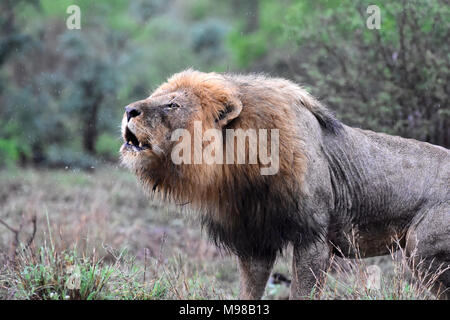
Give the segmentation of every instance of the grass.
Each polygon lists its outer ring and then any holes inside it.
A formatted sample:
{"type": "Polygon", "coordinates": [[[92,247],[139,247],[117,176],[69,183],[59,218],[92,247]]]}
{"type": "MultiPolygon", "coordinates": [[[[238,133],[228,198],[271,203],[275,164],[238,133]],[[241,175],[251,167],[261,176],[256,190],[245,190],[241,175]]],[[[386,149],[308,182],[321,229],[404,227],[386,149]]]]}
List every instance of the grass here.
{"type": "Polygon", "coordinates": [[[148,261],[147,265],[143,266],[137,263],[135,258],[129,255],[124,250],[118,253],[115,261],[108,263],[98,257],[94,251],[90,256],[80,255],[76,248],[58,252],[49,245],[33,250],[20,248],[14,264],[1,274],[2,299],[61,300],[130,299],[134,300],[165,299],[200,299],[221,297],[221,293],[214,290],[209,280],[197,274],[189,278],[184,272],[184,263],[182,258],[168,261],[168,266],[162,267],[158,261],[148,261]]]}
{"type": "MultiPolygon", "coordinates": [[[[4,223],[0,227],[0,299],[236,299],[238,294],[238,275],[235,258],[222,253],[209,243],[193,219],[184,217],[176,207],[162,204],[148,199],[132,175],[118,167],[109,167],[89,172],[66,170],[53,170],[15,169],[11,171],[0,171],[0,218],[4,223]]],[[[400,249],[391,256],[352,260],[335,258],[327,273],[325,286],[317,292],[316,299],[389,299],[435,299],[427,290],[436,275],[422,275],[419,279],[411,278],[408,263],[400,249]],[[374,269],[379,275],[379,288],[370,288],[369,284],[374,269]]],[[[267,287],[264,299],[283,299],[288,297],[290,287],[285,283],[278,283],[271,278],[267,287]]],[[[291,254],[288,250],[277,262],[274,271],[287,276],[290,272],[291,254]]]]}
{"type": "MultiPolygon", "coordinates": [[[[409,256],[407,256],[398,241],[394,241],[394,246],[390,249],[393,268],[390,273],[383,273],[381,269],[378,265],[368,265],[368,259],[362,259],[359,257],[352,259],[343,258],[338,260],[334,257],[329,268],[326,273],[325,280],[325,285],[319,290],[317,296],[319,299],[372,300],[433,300],[437,298],[430,293],[430,289],[440,275],[450,268],[441,266],[438,270],[433,273],[428,269],[423,267],[424,260],[417,259],[415,251],[409,256]]],[[[353,241],[353,247],[358,248],[353,241]]]]}
{"type": "Polygon", "coordinates": [[[197,226],[185,220],[175,208],[148,200],[133,176],[122,169],[111,167],[94,172],[84,172],[68,170],[35,170],[31,169],[7,171],[0,171],[0,219],[17,232],[10,232],[6,226],[0,224],[0,299],[220,299],[235,298],[237,294],[237,272],[233,258],[222,254],[206,240],[197,226]],[[33,232],[32,217],[36,217],[36,233],[31,244],[27,245],[33,232]],[[71,281],[79,284],[76,289],[71,289],[71,281]]]}

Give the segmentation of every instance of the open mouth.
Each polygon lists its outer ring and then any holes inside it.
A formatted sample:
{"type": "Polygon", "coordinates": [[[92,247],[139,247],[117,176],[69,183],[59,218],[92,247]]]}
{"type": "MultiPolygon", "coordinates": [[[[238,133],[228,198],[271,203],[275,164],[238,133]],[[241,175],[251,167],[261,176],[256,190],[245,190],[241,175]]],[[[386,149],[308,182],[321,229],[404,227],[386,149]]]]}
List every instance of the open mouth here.
{"type": "Polygon", "coordinates": [[[146,144],[143,144],[136,136],[127,126],[125,130],[124,139],[125,141],[124,146],[128,148],[132,148],[135,151],[141,151],[149,148],[150,146],[146,144]]]}

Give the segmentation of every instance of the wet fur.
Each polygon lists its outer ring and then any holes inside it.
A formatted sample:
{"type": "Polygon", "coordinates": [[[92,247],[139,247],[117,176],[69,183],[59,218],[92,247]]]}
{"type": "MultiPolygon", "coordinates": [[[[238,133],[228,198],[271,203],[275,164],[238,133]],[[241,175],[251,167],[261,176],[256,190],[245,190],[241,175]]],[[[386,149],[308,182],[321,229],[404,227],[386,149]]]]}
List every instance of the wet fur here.
{"type": "MultiPolygon", "coordinates": [[[[294,245],[294,256],[292,297],[307,296],[315,278],[305,273],[313,269],[318,273],[325,267],[329,251],[338,246],[348,257],[353,255],[344,234],[355,231],[363,256],[383,255],[395,235],[402,236],[407,244],[407,230],[416,230],[422,216],[437,205],[445,217],[449,216],[450,198],[448,187],[450,154],[448,150],[424,143],[347,127],[334,118],[331,113],[303,89],[290,81],[257,75],[225,75],[188,70],[175,75],[162,85],[147,99],[134,103],[138,107],[148,112],[147,118],[135,124],[140,140],[147,139],[157,149],[147,154],[153,159],[150,164],[146,154],[141,154],[139,158],[128,155],[123,156],[123,161],[139,178],[147,188],[161,195],[164,199],[188,204],[200,212],[202,223],[211,238],[217,245],[234,253],[240,258],[244,298],[259,298],[264,287],[254,282],[252,266],[261,265],[263,280],[276,256],[289,243],[294,245]],[[170,151],[174,144],[170,139],[170,131],[180,127],[193,131],[194,120],[202,120],[204,131],[210,128],[233,129],[280,129],[280,171],[274,176],[260,176],[260,165],[210,165],[204,164],[174,165],[170,158],[170,151]],[[183,106],[168,116],[158,106],[173,100],[183,106]],[[430,164],[429,172],[422,169],[426,162],[430,164]],[[427,182],[428,177],[435,177],[435,182],[427,182]],[[227,122],[227,116],[234,113],[232,120],[227,122]]],[[[450,231],[448,224],[436,236],[441,238],[450,231]]],[[[450,256],[449,244],[437,254],[450,256]]]]}
{"type": "Polygon", "coordinates": [[[197,97],[203,113],[195,119],[207,124],[205,129],[214,127],[222,112],[226,112],[228,105],[241,102],[244,107],[239,117],[227,125],[224,129],[242,128],[267,129],[280,128],[280,173],[274,176],[260,176],[260,165],[199,165],[175,166],[168,158],[160,162],[162,166],[153,172],[147,168],[139,168],[136,173],[147,187],[160,193],[164,199],[172,200],[178,203],[188,203],[201,212],[201,222],[216,245],[232,252],[241,257],[274,257],[289,243],[300,242],[306,245],[320,237],[322,229],[314,217],[314,213],[303,206],[301,184],[306,165],[302,148],[303,144],[296,133],[295,115],[292,109],[293,105],[299,108],[307,108],[314,114],[323,128],[333,134],[338,134],[342,126],[323,106],[305,91],[288,81],[281,79],[268,79],[261,75],[244,76],[208,74],[188,70],[174,76],[154,92],[150,98],[181,90],[187,90],[197,97]],[[161,176],[158,172],[166,173],[161,176]]]}

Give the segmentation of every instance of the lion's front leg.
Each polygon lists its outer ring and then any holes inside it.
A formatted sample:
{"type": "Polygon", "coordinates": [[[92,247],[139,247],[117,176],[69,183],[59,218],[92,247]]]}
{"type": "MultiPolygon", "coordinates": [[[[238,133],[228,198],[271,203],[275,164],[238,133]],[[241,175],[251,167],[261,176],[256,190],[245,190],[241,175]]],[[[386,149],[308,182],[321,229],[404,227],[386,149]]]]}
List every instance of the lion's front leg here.
{"type": "Polygon", "coordinates": [[[275,260],[275,258],[260,259],[248,258],[238,258],[239,263],[238,263],[240,275],[240,291],[239,298],[245,300],[254,300],[261,299],[263,294],[275,260]]]}
{"type": "Polygon", "coordinates": [[[292,276],[290,299],[309,299],[313,293],[312,291],[315,285],[320,287],[324,279],[324,272],[328,268],[330,260],[330,250],[327,244],[322,241],[315,242],[307,248],[302,247],[299,245],[294,245],[293,253],[292,276]]]}

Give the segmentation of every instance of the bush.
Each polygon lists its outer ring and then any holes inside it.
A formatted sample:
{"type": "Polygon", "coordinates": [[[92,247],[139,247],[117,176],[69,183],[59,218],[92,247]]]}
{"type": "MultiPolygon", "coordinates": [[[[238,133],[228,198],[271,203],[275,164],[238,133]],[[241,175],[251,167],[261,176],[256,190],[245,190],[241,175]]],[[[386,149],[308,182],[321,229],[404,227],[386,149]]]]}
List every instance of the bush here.
{"type": "Polygon", "coordinates": [[[119,149],[123,142],[119,135],[115,136],[107,133],[103,133],[103,134],[99,136],[96,145],[96,154],[105,160],[110,161],[117,161],[119,154],[119,149]]]}
{"type": "Polygon", "coordinates": [[[398,2],[394,1],[380,3],[381,29],[370,30],[366,26],[367,8],[372,2],[364,0],[350,2],[317,0],[313,2],[295,1],[284,9],[279,18],[284,22],[283,33],[274,38],[263,19],[261,28],[250,37],[237,39],[242,49],[234,51],[242,65],[258,56],[250,57],[251,51],[244,53],[247,47],[257,50],[258,45],[253,45],[256,36],[263,37],[262,43],[268,43],[269,39],[284,40],[283,45],[267,51],[266,55],[250,65],[252,70],[270,72],[308,85],[313,94],[322,99],[346,124],[430,142],[450,148],[450,107],[448,103],[448,80],[450,76],[449,44],[447,40],[449,34],[450,8],[443,0],[431,1],[419,0],[398,2]]]}
{"type": "Polygon", "coordinates": [[[0,167],[9,166],[15,164],[19,157],[20,151],[19,153],[20,148],[18,142],[14,140],[2,139],[0,139],[0,167]]]}
{"type": "Polygon", "coordinates": [[[98,163],[98,159],[95,157],[82,151],[77,151],[76,148],[70,147],[63,147],[56,145],[52,145],[48,147],[46,154],[46,159],[44,164],[50,167],[59,168],[65,168],[90,169],[94,169],[98,163]]]}

